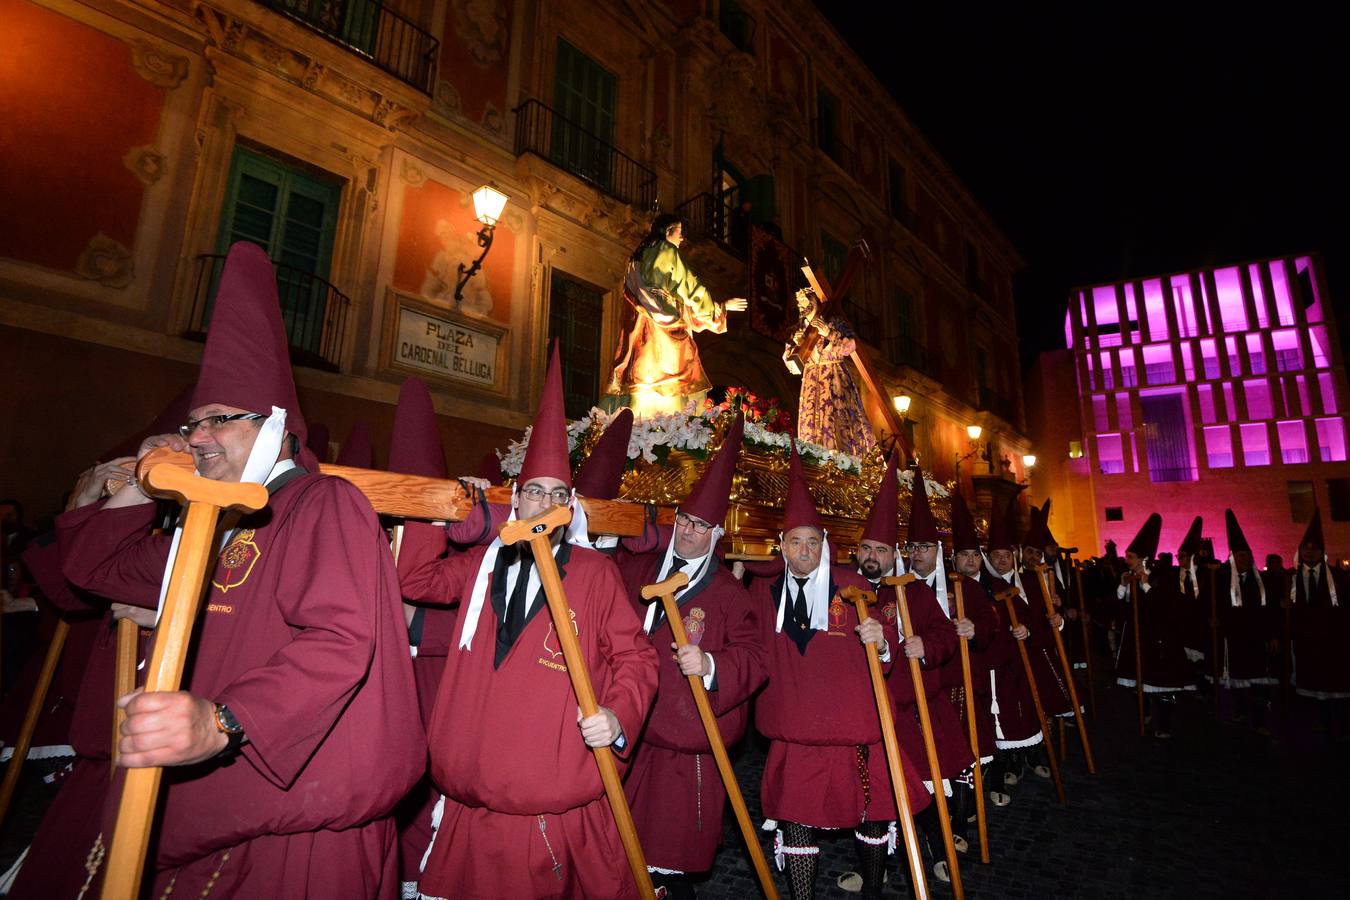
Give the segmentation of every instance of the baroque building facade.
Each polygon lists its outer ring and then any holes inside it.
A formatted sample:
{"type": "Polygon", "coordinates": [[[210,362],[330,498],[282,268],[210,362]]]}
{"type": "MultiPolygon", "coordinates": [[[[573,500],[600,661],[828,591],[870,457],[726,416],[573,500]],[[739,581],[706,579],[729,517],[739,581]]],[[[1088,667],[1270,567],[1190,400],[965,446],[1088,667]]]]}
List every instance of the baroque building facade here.
{"type": "MultiPolygon", "coordinates": [[[[96,447],[109,446],[148,422],[193,378],[223,252],[234,239],[258,241],[275,261],[304,411],[338,442],[358,419],[371,425],[381,465],[400,381],[412,374],[431,384],[452,465],[466,472],[529,423],[551,336],[564,341],[569,409],[576,416],[600,398],[617,338],[626,260],[659,208],[689,220],[688,260],[718,298],[747,295],[758,235],[836,278],[850,247],[864,240],[871,253],[843,306],[863,341],[881,400],[910,395],[906,442],[940,479],[975,476],[1012,484],[1023,478],[1024,433],[1011,278],[1022,263],[1014,248],[859,59],[806,0],[677,0],[664,4],[555,0],[0,0],[5,166],[0,173],[0,349],[6,382],[4,447],[15,495],[46,511],[96,447]],[[509,197],[480,272],[456,292],[459,269],[481,253],[470,194],[488,183],[509,197]],[[980,443],[967,439],[969,424],[984,426],[980,443]]],[[[712,381],[796,399],[771,331],[737,315],[729,335],[699,338],[712,381]]]]}

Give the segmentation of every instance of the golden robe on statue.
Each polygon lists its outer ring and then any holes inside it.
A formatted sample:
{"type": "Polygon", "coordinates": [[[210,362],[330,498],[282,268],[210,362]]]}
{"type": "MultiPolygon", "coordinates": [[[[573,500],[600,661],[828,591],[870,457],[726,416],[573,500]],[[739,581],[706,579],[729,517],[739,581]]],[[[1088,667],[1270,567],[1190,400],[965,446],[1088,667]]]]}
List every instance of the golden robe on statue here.
{"type": "Polygon", "coordinates": [[[630,406],[641,412],[666,412],[682,410],[690,400],[701,401],[711,385],[702,366],[692,333],[705,330],[720,334],[726,332],[726,307],[716,301],[686,266],[676,245],[661,239],[643,249],[638,258],[631,260],[624,284],[625,305],[621,325],[622,331],[604,401],[610,410],[630,406]]]}

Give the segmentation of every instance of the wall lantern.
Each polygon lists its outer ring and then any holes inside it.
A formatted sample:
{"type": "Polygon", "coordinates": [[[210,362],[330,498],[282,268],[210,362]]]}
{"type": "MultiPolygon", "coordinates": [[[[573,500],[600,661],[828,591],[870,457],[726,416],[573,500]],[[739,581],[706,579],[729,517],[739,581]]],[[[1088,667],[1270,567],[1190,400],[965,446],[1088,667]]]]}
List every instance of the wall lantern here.
{"type": "Polygon", "coordinates": [[[459,276],[454,295],[456,301],[461,301],[463,289],[469,280],[480,271],[482,264],[492,245],[495,228],[509,198],[490,185],[484,185],[472,193],[475,216],[482,226],[477,235],[478,244],[483,250],[476,260],[468,267],[460,262],[458,269],[459,276]]]}

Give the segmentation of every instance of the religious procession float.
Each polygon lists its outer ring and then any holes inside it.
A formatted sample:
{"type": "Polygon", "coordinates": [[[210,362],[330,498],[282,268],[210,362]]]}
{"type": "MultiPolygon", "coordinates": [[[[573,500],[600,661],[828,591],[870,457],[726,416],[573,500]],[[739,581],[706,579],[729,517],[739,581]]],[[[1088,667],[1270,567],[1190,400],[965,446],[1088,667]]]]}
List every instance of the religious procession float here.
{"type": "MultiPolygon", "coordinates": [[[[683,412],[637,414],[634,420],[618,499],[672,509],[685,498],[719,448],[737,412],[745,416],[743,440],[737,463],[725,528],[724,549],[730,558],[769,558],[777,548],[781,515],[789,487],[790,442],[795,441],[814,498],[833,545],[845,554],[855,547],[887,466],[881,446],[873,445],[859,457],[792,436],[790,414],[776,398],[761,398],[744,388],[730,386],[720,404],[708,399],[688,405],[683,412]]],[[[569,450],[574,472],[587,457],[614,415],[596,406],[583,418],[568,423],[569,450]]],[[[509,481],[519,473],[532,430],[527,428],[521,438],[498,452],[503,474],[509,481]]],[[[930,503],[941,528],[950,527],[950,487],[925,478],[930,503]]],[[[899,470],[900,509],[907,511],[914,478],[913,470],[899,470]]]]}

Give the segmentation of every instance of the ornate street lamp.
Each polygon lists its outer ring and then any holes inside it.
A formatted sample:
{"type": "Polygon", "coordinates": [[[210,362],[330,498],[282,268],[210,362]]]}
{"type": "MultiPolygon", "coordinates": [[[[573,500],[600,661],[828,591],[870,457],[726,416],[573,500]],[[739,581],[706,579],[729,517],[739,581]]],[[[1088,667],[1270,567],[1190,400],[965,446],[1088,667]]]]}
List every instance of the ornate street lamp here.
{"type": "Polygon", "coordinates": [[[477,235],[478,244],[483,250],[468,268],[461,262],[458,268],[459,275],[454,295],[456,302],[461,301],[464,287],[471,278],[478,273],[486,256],[491,248],[496,225],[502,214],[508,197],[489,185],[483,185],[472,194],[476,218],[482,226],[477,235]]]}

